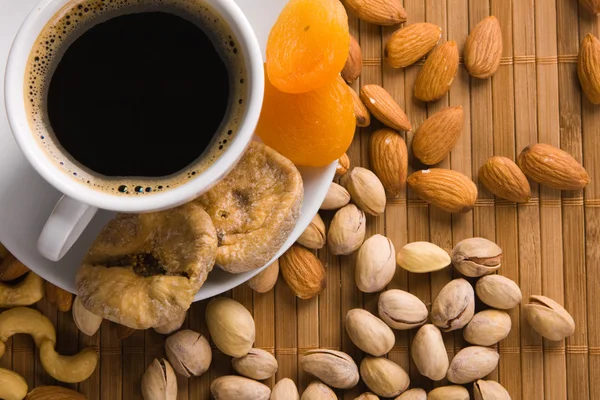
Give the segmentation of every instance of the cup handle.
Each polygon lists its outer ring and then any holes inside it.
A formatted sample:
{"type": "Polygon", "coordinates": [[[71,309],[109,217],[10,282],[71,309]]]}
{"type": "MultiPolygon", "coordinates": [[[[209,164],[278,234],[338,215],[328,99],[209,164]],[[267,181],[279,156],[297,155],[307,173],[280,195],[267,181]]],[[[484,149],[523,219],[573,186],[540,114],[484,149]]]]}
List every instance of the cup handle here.
{"type": "Polygon", "coordinates": [[[65,195],[63,195],[54,208],[47,221],[38,239],[37,247],[42,256],[52,261],[58,261],[65,255],[82,233],[98,210],[97,208],[80,202],[65,195]]]}

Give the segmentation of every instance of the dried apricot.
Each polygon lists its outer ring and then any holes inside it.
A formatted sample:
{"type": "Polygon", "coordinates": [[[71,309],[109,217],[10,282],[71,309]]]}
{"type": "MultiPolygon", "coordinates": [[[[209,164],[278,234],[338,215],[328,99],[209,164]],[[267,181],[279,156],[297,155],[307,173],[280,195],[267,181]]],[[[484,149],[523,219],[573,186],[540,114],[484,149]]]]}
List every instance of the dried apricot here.
{"type": "Polygon", "coordinates": [[[348,27],[348,18],[345,10],[339,0],[291,0],[282,11],[270,32],[267,44],[266,55],[267,72],[270,81],[279,90],[288,93],[304,93],[323,86],[332,80],[342,69],[348,56],[350,43],[348,27]]]}
{"type": "Polygon", "coordinates": [[[342,156],[349,146],[353,138],[355,129],[355,120],[353,108],[353,100],[346,85],[339,76],[323,87],[306,93],[298,94],[290,94],[279,91],[266,79],[263,107],[256,131],[258,135],[265,143],[298,165],[309,166],[322,166],[326,165],[342,156]]]}

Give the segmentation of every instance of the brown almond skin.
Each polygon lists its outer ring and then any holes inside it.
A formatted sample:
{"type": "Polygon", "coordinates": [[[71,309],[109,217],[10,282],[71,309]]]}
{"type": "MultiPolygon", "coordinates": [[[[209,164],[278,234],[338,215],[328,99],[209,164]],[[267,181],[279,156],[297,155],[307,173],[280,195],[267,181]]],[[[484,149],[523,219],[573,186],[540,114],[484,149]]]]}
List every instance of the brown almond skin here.
{"type": "Polygon", "coordinates": [[[581,43],[579,51],[577,67],[578,75],[582,90],[591,103],[596,104],[600,104],[600,42],[593,34],[588,33],[581,43]]]}
{"type": "Polygon", "coordinates": [[[370,125],[371,121],[369,110],[367,108],[356,91],[352,88],[348,87],[353,99],[354,112],[356,119],[356,127],[366,127],[370,125]]]}
{"type": "Polygon", "coordinates": [[[598,15],[596,14],[600,14],[600,0],[580,0],[580,4],[582,5],[592,13],[598,15]]]}
{"type": "Polygon", "coordinates": [[[361,48],[358,42],[353,35],[350,35],[350,43],[349,54],[343,69],[342,68],[341,74],[342,78],[349,84],[353,83],[360,75],[362,71],[362,53],[361,48]]]}
{"type": "Polygon", "coordinates": [[[459,57],[457,45],[455,41],[449,41],[433,49],[424,64],[417,77],[414,88],[414,94],[416,98],[426,102],[437,100],[447,93],[451,86],[458,69],[459,57]]]}
{"type": "Polygon", "coordinates": [[[548,144],[539,143],[528,146],[522,150],[517,161],[518,165],[527,177],[539,183],[556,189],[565,190],[577,190],[582,189],[590,182],[590,178],[584,167],[580,164],[568,153],[558,148],[548,144]]]}
{"type": "Polygon", "coordinates": [[[73,302],[73,294],[50,283],[50,282],[45,281],[46,289],[46,295],[49,302],[55,306],[58,310],[62,312],[66,312],[70,310],[72,306],[73,302]]]}
{"type": "Polygon", "coordinates": [[[360,99],[373,115],[384,124],[396,130],[409,131],[412,127],[408,118],[404,111],[386,90],[381,86],[373,84],[374,85],[366,85],[361,88],[360,95],[360,99]]]}
{"type": "Polygon", "coordinates": [[[360,19],[374,24],[386,26],[398,24],[407,21],[407,14],[400,0],[342,0],[342,2],[348,11],[360,19]]]}
{"type": "Polygon", "coordinates": [[[412,146],[413,153],[424,165],[433,165],[442,161],[450,152],[457,142],[462,132],[464,113],[462,106],[447,107],[436,113],[427,119],[419,128],[415,134],[413,139],[412,146]]]}
{"type": "Polygon", "coordinates": [[[498,69],[500,65],[503,49],[501,28],[498,21],[495,16],[491,16],[482,20],[475,26],[466,40],[464,48],[464,55],[465,65],[470,75],[482,79],[492,76],[498,69]]]}
{"type": "Polygon", "coordinates": [[[480,182],[493,194],[500,198],[519,203],[524,203],[528,202],[531,196],[531,191],[529,183],[526,177],[516,164],[511,160],[505,157],[499,156],[495,156],[488,159],[480,169],[478,177],[480,182]]]}
{"type": "Polygon", "coordinates": [[[280,271],[285,280],[292,291],[296,296],[302,299],[308,299],[314,297],[326,288],[326,272],[321,262],[311,251],[300,245],[294,245],[279,258],[280,271]]]}
{"type": "Polygon", "coordinates": [[[441,27],[434,24],[422,22],[424,23],[416,23],[408,25],[394,32],[388,39],[384,52],[385,58],[389,65],[395,68],[401,68],[406,67],[418,61],[431,51],[439,41],[441,37],[441,27]]]}
{"type": "Polygon", "coordinates": [[[450,213],[467,213],[474,207],[477,197],[477,188],[473,182],[466,176],[458,172],[446,169],[436,168],[431,168],[433,169],[417,171],[410,175],[407,180],[409,187],[422,199],[450,213]]]}
{"type": "Polygon", "coordinates": [[[399,196],[405,190],[408,167],[408,153],[405,141],[398,133],[390,129],[384,129],[376,130],[371,136],[370,143],[370,154],[371,168],[380,180],[388,193],[395,197],[399,196]]]}

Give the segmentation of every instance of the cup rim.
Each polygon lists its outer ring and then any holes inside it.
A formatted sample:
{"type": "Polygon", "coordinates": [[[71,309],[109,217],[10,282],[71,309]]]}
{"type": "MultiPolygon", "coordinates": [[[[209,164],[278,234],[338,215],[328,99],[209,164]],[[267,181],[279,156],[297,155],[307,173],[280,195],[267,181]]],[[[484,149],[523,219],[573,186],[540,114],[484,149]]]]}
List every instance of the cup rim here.
{"type": "Polygon", "coordinates": [[[115,195],[100,191],[76,181],[55,165],[43,149],[36,141],[29,125],[25,109],[24,83],[25,69],[32,46],[49,19],[70,0],[41,0],[28,15],[19,29],[10,49],[5,75],[5,105],[10,127],[17,144],[33,168],[49,183],[62,193],[81,202],[98,208],[121,212],[141,212],[162,210],[180,205],[197,197],[208,190],[219,181],[232,169],[243,154],[253,137],[260,113],[264,94],[264,70],[261,50],[256,35],[245,15],[233,0],[203,0],[224,18],[240,44],[247,75],[248,98],[236,137],[218,159],[204,171],[180,186],[159,193],[125,196],[115,195]]]}

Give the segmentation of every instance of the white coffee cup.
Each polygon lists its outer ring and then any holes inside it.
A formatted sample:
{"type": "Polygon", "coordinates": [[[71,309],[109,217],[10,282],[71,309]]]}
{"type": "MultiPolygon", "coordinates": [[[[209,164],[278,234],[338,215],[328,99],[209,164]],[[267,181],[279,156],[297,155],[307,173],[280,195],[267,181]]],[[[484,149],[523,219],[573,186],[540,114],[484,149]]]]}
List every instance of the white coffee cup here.
{"type": "Polygon", "coordinates": [[[223,19],[237,39],[243,58],[248,80],[248,90],[246,106],[235,137],[218,159],[205,170],[187,182],[163,192],[140,196],[122,196],[96,190],[79,182],[61,170],[36,141],[28,120],[25,105],[26,100],[24,91],[27,60],[38,36],[47,24],[65,5],[74,0],[42,0],[29,14],[20,28],[10,50],[5,76],[5,101],[9,123],[16,141],[29,162],[40,175],[64,195],[56,205],[40,235],[38,242],[38,250],[46,258],[53,261],[59,261],[77,240],[98,209],[135,213],[156,211],[171,208],[192,200],[208,190],[226,175],[239,159],[252,139],[260,113],[264,91],[264,73],[261,51],[254,32],[245,16],[233,0],[199,0],[209,5],[223,19]]]}

